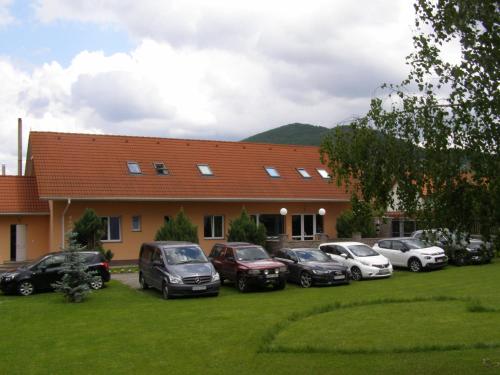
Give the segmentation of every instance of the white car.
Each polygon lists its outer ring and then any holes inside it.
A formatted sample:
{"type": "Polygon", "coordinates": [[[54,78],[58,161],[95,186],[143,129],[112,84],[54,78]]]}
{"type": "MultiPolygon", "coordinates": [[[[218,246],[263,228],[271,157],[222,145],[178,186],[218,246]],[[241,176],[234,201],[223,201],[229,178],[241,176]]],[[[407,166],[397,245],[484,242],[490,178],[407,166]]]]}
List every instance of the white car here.
{"type": "Polygon", "coordinates": [[[419,272],[425,269],[430,269],[441,268],[447,265],[448,259],[443,249],[418,239],[409,237],[410,238],[394,238],[381,240],[376,243],[373,248],[376,251],[390,259],[391,263],[395,266],[408,268],[414,272],[419,272]]]}
{"type": "Polygon", "coordinates": [[[333,259],[347,267],[350,271],[352,280],[360,280],[364,278],[370,278],[389,277],[392,275],[393,269],[391,262],[385,256],[381,255],[365,244],[357,242],[331,242],[322,244],[318,247],[333,259]]]}

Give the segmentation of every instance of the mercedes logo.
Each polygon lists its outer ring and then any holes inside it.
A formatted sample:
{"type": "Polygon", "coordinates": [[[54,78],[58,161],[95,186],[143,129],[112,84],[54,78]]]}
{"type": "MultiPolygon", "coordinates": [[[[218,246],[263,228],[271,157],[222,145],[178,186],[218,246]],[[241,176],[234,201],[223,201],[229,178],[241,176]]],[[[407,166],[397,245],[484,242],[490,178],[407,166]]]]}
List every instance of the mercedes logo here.
{"type": "Polygon", "coordinates": [[[195,281],[196,284],[200,284],[200,278],[198,277],[196,277],[194,281],[195,281]]]}

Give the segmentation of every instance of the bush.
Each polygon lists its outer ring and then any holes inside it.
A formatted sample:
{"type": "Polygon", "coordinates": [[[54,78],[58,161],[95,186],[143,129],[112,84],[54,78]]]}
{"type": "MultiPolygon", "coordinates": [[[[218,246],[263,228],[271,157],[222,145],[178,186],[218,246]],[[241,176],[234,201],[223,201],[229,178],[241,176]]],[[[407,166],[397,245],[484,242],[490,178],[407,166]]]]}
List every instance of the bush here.
{"type": "Polygon", "coordinates": [[[230,225],[228,235],[228,241],[241,242],[247,242],[258,245],[265,246],[267,237],[266,232],[264,225],[259,225],[251,219],[244,208],[241,213],[240,217],[230,222],[230,225]]]}
{"type": "Polygon", "coordinates": [[[175,217],[164,224],[157,232],[155,236],[155,241],[185,241],[195,243],[199,243],[197,232],[197,226],[193,225],[187,216],[182,209],[175,217]]]}
{"type": "Polygon", "coordinates": [[[77,222],[75,222],[73,230],[76,242],[76,243],[87,250],[92,250],[99,251],[105,258],[109,262],[113,258],[114,254],[111,250],[103,249],[101,239],[105,232],[104,226],[101,218],[97,215],[93,209],[87,208],[77,222]]]}
{"type": "Polygon", "coordinates": [[[337,235],[340,238],[352,238],[353,233],[360,232],[363,237],[374,237],[376,232],[375,230],[373,209],[369,203],[359,200],[354,194],[351,199],[351,203],[352,209],[342,212],[338,218],[336,223],[337,235]]]}
{"type": "Polygon", "coordinates": [[[90,291],[89,285],[96,277],[92,271],[88,271],[84,259],[79,252],[84,249],[76,242],[76,233],[71,233],[68,235],[69,239],[69,247],[63,251],[67,251],[60,272],[64,274],[61,280],[53,284],[52,287],[58,292],[62,293],[68,302],[82,302],[90,291]]]}

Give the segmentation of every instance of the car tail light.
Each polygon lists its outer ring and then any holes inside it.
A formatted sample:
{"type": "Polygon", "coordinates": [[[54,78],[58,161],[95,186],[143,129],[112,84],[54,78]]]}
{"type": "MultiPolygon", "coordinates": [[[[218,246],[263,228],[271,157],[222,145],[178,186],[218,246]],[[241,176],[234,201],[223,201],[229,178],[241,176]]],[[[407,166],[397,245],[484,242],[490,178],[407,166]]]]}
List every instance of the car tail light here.
{"type": "Polygon", "coordinates": [[[109,270],[109,263],[107,262],[101,262],[99,265],[104,267],[108,272],[109,270]]]}

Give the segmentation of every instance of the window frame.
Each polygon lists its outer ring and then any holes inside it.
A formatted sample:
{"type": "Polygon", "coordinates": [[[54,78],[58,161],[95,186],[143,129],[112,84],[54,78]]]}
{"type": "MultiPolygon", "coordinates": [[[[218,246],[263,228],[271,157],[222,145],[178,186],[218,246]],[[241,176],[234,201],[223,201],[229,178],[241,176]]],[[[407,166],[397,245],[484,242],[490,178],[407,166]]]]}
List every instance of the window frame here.
{"type": "Polygon", "coordinates": [[[319,174],[322,179],[328,180],[332,177],[331,176],[325,168],[316,168],[317,173],[319,174]],[[322,172],[325,172],[326,174],[326,176],[324,176],[322,172]]]}
{"type": "Polygon", "coordinates": [[[272,166],[264,166],[264,168],[267,173],[269,177],[274,178],[281,178],[281,175],[276,167],[272,166]],[[276,172],[276,175],[274,175],[269,171],[272,170],[276,172]]]}
{"type": "Polygon", "coordinates": [[[204,215],[203,222],[203,232],[204,239],[213,240],[223,240],[225,237],[224,231],[225,227],[225,220],[224,215],[219,215],[215,214],[213,215],[204,215]],[[222,236],[220,237],[216,237],[215,234],[215,217],[220,217],[222,218],[221,225],[222,226],[221,230],[222,236]],[[206,235],[205,237],[205,222],[206,218],[210,218],[211,236],[207,237],[206,235]]]}
{"type": "Polygon", "coordinates": [[[132,215],[131,220],[131,231],[134,232],[141,232],[142,230],[142,216],[140,215],[132,215]],[[134,225],[134,218],[138,218],[138,228],[135,228],[134,225]]]}
{"type": "Polygon", "coordinates": [[[170,172],[168,168],[164,162],[158,161],[156,161],[152,163],[154,168],[156,172],[156,175],[161,176],[166,176],[170,175],[170,172]]]}
{"type": "Polygon", "coordinates": [[[122,242],[122,233],[121,216],[100,216],[101,220],[105,218],[107,219],[107,227],[106,229],[107,239],[101,239],[101,242],[106,243],[115,243],[122,242]],[[118,225],[119,239],[109,239],[110,235],[110,232],[111,218],[117,218],[118,220],[118,225]]]}
{"type": "Polygon", "coordinates": [[[301,167],[296,168],[296,169],[300,176],[304,179],[312,179],[312,175],[308,172],[306,168],[302,167],[301,167]],[[306,174],[305,176],[303,173],[303,171],[306,174]]]}
{"type": "Polygon", "coordinates": [[[214,174],[212,169],[209,164],[204,163],[202,164],[197,164],[197,167],[199,172],[201,176],[208,177],[214,176],[214,174]],[[204,173],[202,169],[204,167],[206,167],[210,173],[204,173]]]}
{"type": "Polygon", "coordinates": [[[132,175],[142,175],[142,169],[139,163],[135,161],[127,161],[127,169],[129,174],[132,175]],[[135,172],[131,170],[131,165],[136,165],[138,169],[138,172],[135,172]]]}

